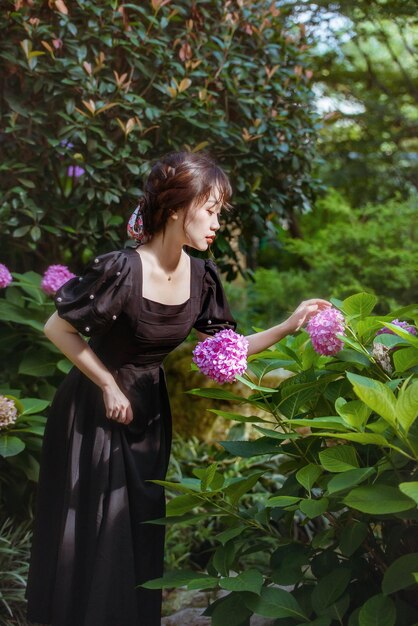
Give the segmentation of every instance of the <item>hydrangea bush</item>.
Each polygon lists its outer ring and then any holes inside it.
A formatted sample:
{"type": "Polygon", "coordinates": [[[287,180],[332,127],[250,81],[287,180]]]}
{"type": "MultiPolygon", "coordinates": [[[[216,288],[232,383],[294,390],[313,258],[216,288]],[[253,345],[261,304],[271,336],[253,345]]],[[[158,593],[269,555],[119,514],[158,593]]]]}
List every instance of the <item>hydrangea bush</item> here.
{"type": "Polygon", "coordinates": [[[223,530],[214,537],[215,545],[206,569],[199,571],[168,571],[163,578],[143,583],[144,588],[186,586],[190,589],[224,589],[228,593],[209,605],[203,614],[211,617],[213,626],[245,626],[253,614],[276,619],[277,626],[357,626],[409,626],[418,623],[418,339],[415,334],[418,317],[418,305],[411,305],[384,315],[372,315],[377,300],[372,294],[360,293],[341,301],[334,300],[335,311],[330,319],[310,323],[310,334],[304,330],[279,342],[274,348],[248,358],[248,371],[238,379],[249,387],[252,395],[245,397],[237,391],[194,389],[189,393],[233,402],[231,411],[210,410],[236,423],[251,423],[254,431],[249,439],[219,441],[224,452],[206,468],[179,482],[158,481],[175,494],[168,503],[167,516],[157,523],[192,525],[214,517],[223,523],[223,530]],[[245,476],[230,476],[223,468],[234,456],[253,461],[245,476]],[[291,374],[272,386],[266,374],[280,368],[291,374]],[[391,373],[376,356],[376,346],[383,347],[391,373]],[[313,346],[326,329],[328,340],[320,343],[321,355],[313,346]],[[332,335],[343,345],[328,355],[332,335]],[[248,405],[244,415],[236,406],[248,405]],[[250,415],[256,407],[258,415],[250,415]]]}

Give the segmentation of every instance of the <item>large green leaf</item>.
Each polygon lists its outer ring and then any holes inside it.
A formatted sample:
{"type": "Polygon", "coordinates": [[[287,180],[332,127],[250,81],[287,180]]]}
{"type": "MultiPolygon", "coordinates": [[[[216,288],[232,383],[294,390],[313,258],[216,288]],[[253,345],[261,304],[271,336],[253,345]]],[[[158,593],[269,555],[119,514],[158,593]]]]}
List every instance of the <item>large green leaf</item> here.
{"type": "Polygon", "coordinates": [[[362,512],[372,514],[389,514],[409,510],[415,507],[415,502],[403,494],[397,488],[386,485],[377,484],[359,487],[352,490],[343,500],[346,505],[362,512]]]}
{"type": "Polygon", "coordinates": [[[339,568],[335,569],[319,580],[312,593],[312,605],[316,613],[320,615],[322,613],[339,599],[345,591],[350,581],[351,573],[349,568],[339,568]]]}
{"type": "Polygon", "coordinates": [[[381,415],[391,426],[396,426],[396,399],[392,391],[385,385],[379,381],[355,374],[351,373],[347,373],[347,377],[353,385],[354,390],[357,396],[369,407],[379,415],[381,415]]]}
{"type": "Polygon", "coordinates": [[[241,422],[255,423],[259,422],[263,423],[268,421],[256,415],[247,416],[232,412],[224,411],[216,409],[208,409],[208,411],[220,416],[226,419],[241,422]]]}
{"type": "Polygon", "coordinates": [[[287,495],[277,496],[273,496],[267,499],[266,506],[271,507],[278,507],[282,508],[298,504],[301,499],[300,497],[291,496],[287,495]]]}
{"type": "Polygon", "coordinates": [[[359,614],[359,626],[394,626],[396,619],[396,610],[393,601],[389,598],[380,594],[369,598],[361,608],[359,614]]]}
{"type": "Polygon", "coordinates": [[[217,442],[227,450],[231,454],[236,456],[247,457],[268,454],[279,454],[281,451],[281,442],[277,441],[277,443],[268,437],[259,437],[261,438],[251,441],[240,440],[234,441],[223,441],[221,440],[217,442]]]}
{"type": "Polygon", "coordinates": [[[334,446],[321,451],[319,455],[321,465],[328,471],[337,473],[340,472],[344,472],[358,467],[358,461],[355,449],[354,447],[347,445],[337,445],[339,446],[334,446]]]}
{"type": "Polygon", "coordinates": [[[405,388],[402,387],[398,395],[396,406],[397,419],[405,431],[407,433],[418,416],[418,380],[416,380],[405,388]]]}
{"type": "Polygon", "coordinates": [[[368,533],[368,526],[364,523],[353,520],[346,523],[341,533],[339,546],[342,554],[345,556],[350,557],[356,551],[366,538],[368,533]]]}
{"type": "Polygon", "coordinates": [[[24,407],[21,415],[30,415],[44,410],[51,403],[47,400],[43,400],[38,398],[24,398],[20,400],[24,407]]]}
{"type": "Polygon", "coordinates": [[[348,401],[341,397],[336,400],[335,405],[336,410],[343,419],[346,424],[356,430],[362,430],[362,428],[367,421],[371,413],[370,408],[360,400],[348,401]]]}
{"type": "Polygon", "coordinates": [[[399,489],[406,495],[414,500],[417,504],[418,506],[418,482],[416,481],[413,481],[409,482],[404,482],[399,484],[399,489]]]}
{"type": "Polygon", "coordinates": [[[18,454],[25,448],[25,444],[22,440],[17,437],[11,435],[5,434],[0,434],[0,456],[6,457],[10,457],[14,456],[18,454]]]}
{"type": "Polygon", "coordinates": [[[397,559],[389,566],[384,575],[382,583],[382,590],[384,594],[391,594],[415,584],[418,582],[418,553],[411,553],[402,556],[397,559]]]}
{"type": "Polygon", "coordinates": [[[194,388],[185,392],[187,393],[201,397],[213,399],[227,400],[239,402],[245,402],[245,398],[222,389],[214,388],[194,388]]]}
{"type": "Polygon", "coordinates": [[[333,477],[329,481],[327,485],[327,490],[330,495],[343,490],[349,489],[361,483],[375,473],[375,469],[372,467],[367,468],[359,468],[348,470],[333,477]]]}
{"type": "Polygon", "coordinates": [[[18,373],[36,377],[44,377],[52,376],[56,371],[56,364],[52,354],[50,351],[40,349],[39,347],[33,347],[26,351],[20,363],[18,373]]]}
{"type": "Polygon", "coordinates": [[[235,557],[236,551],[238,547],[234,542],[228,542],[224,545],[219,545],[216,549],[212,557],[212,564],[215,569],[222,575],[227,577],[229,575],[229,571],[233,565],[235,557]]]}
{"type": "Polygon", "coordinates": [[[219,584],[221,588],[231,591],[249,591],[260,595],[263,582],[263,576],[256,568],[251,568],[244,571],[236,576],[232,577],[221,578],[219,584]]]}
{"type": "MultiPolygon", "coordinates": [[[[152,579],[136,586],[150,589],[173,588],[180,587],[186,585],[190,582],[196,580],[203,582],[209,579],[213,579],[214,577],[191,570],[180,570],[178,571],[166,572],[163,577],[152,579]]],[[[219,578],[215,578],[216,581],[219,581],[219,578]]]]}
{"type": "Polygon", "coordinates": [[[395,449],[398,449],[387,441],[382,435],[371,433],[344,433],[343,437],[341,433],[323,432],[314,432],[310,435],[315,436],[328,438],[335,438],[339,439],[343,438],[346,440],[351,441],[365,445],[372,444],[385,447],[391,447],[395,449]]]}
{"type": "Polygon", "coordinates": [[[402,373],[417,365],[418,365],[418,349],[415,347],[408,347],[397,350],[393,354],[393,359],[395,370],[402,373]]]}
{"type": "Polygon", "coordinates": [[[208,607],[202,614],[202,616],[211,615],[211,626],[243,626],[252,614],[252,612],[246,605],[246,597],[253,597],[253,594],[246,592],[231,592],[228,596],[218,599],[208,607]]]}
{"type": "Polygon", "coordinates": [[[309,492],[321,474],[323,469],[319,466],[311,463],[301,468],[296,474],[296,480],[309,492]]]}
{"type": "Polygon", "coordinates": [[[372,311],[377,303],[378,299],[375,295],[364,292],[360,292],[345,299],[342,303],[341,308],[344,313],[350,316],[363,318],[369,315],[372,311]]]}
{"type": "Polygon", "coordinates": [[[231,484],[224,488],[224,493],[233,506],[235,505],[243,495],[249,492],[252,488],[258,481],[261,476],[266,473],[266,470],[262,470],[260,471],[254,472],[250,475],[240,479],[231,484]]]}
{"type": "Polygon", "coordinates": [[[306,616],[296,600],[289,592],[279,588],[267,587],[263,587],[261,593],[261,597],[252,596],[245,599],[246,606],[256,614],[264,617],[281,618],[290,617],[296,619],[306,619],[306,616]]]}
{"type": "Polygon", "coordinates": [[[180,515],[187,512],[191,510],[203,502],[198,497],[191,495],[182,495],[174,498],[168,501],[166,511],[167,516],[176,515],[180,515]]]}
{"type": "Polygon", "coordinates": [[[324,497],[319,499],[303,499],[299,504],[300,509],[305,515],[311,519],[324,514],[327,510],[329,505],[329,500],[324,497]]]}

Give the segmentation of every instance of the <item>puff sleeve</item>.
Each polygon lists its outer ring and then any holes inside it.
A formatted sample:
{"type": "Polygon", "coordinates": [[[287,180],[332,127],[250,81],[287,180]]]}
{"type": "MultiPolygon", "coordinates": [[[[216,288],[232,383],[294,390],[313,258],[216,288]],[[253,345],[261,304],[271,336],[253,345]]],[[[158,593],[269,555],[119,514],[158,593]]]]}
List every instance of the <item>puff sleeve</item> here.
{"type": "Polygon", "coordinates": [[[201,306],[200,307],[200,313],[193,326],[198,331],[210,335],[214,335],[219,331],[225,329],[236,329],[237,323],[230,310],[223,286],[219,277],[216,264],[210,259],[205,259],[205,270],[203,278],[201,306]]]}
{"type": "Polygon", "coordinates": [[[88,264],[81,275],[72,278],[62,285],[55,293],[55,305],[59,316],[67,321],[85,336],[101,335],[107,332],[122,311],[127,298],[131,290],[132,282],[131,269],[128,256],[121,251],[115,251],[98,256],[88,264]]]}

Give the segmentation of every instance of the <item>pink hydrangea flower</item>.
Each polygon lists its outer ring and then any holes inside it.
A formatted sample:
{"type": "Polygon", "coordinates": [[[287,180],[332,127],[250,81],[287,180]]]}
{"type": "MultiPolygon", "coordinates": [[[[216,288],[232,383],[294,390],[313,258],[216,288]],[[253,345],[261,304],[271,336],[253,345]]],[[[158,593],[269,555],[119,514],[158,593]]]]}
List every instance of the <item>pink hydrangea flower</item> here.
{"type": "Polygon", "coordinates": [[[247,368],[248,341],[244,336],[237,333],[231,329],[225,329],[197,344],[193,352],[193,360],[203,374],[208,376],[219,383],[234,382],[236,375],[242,374],[247,368]]]}
{"type": "Polygon", "coordinates": [[[8,269],[4,264],[0,263],[0,288],[5,288],[11,283],[13,279],[11,274],[8,269]]]}
{"type": "Polygon", "coordinates": [[[334,308],[328,308],[320,312],[311,318],[308,323],[306,329],[310,336],[314,350],[322,355],[332,356],[338,353],[344,345],[343,341],[336,336],[337,333],[344,334],[344,318],[341,312],[334,308]]]}
{"type": "MultiPolygon", "coordinates": [[[[401,328],[414,335],[416,335],[417,331],[415,327],[410,325],[406,322],[405,321],[401,321],[398,319],[394,319],[391,323],[401,328]]],[[[385,327],[376,332],[376,336],[383,334],[396,334],[394,331],[388,328],[385,327]]]]}
{"type": "Polygon", "coordinates": [[[16,422],[17,414],[17,408],[12,400],[0,394],[0,429],[6,428],[12,424],[16,422]]]}
{"type": "Polygon", "coordinates": [[[44,274],[41,283],[41,287],[45,293],[49,295],[53,295],[61,286],[71,278],[75,276],[68,268],[67,266],[57,264],[55,265],[50,265],[44,274]]]}

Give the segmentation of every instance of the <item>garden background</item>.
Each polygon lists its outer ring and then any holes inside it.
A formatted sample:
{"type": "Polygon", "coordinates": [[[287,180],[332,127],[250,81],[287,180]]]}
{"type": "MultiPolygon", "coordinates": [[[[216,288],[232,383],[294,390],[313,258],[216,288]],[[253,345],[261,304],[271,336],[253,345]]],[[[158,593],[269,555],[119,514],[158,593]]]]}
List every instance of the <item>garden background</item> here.
{"type": "Polygon", "coordinates": [[[12,273],[12,283],[2,268],[0,308],[0,576],[0,623],[25,625],[23,596],[43,426],[55,389],[71,365],[43,335],[43,325],[55,307],[40,283],[49,265],[63,264],[76,274],[96,255],[130,244],[125,227],[151,162],[168,150],[210,150],[231,177],[234,209],[226,215],[213,249],[240,333],[249,333],[282,321],[301,300],[311,297],[331,298],[345,316],[344,348],[335,355],[318,355],[305,330],[250,360],[247,374],[232,385],[218,386],[190,367],[194,335],[166,363],[174,417],[175,437],[167,487],[167,580],[154,582],[166,588],[164,615],[192,605],[199,589],[207,621],[217,626],[247,626],[257,616],[276,624],[413,626],[418,623],[417,587],[418,571],[417,514],[418,395],[417,284],[418,233],[417,201],[418,171],[417,8],[415,0],[326,1],[154,0],[136,4],[110,0],[74,2],[69,0],[0,1],[0,153],[0,262],[12,273]],[[17,421],[6,397],[13,400],[17,421]]]}

